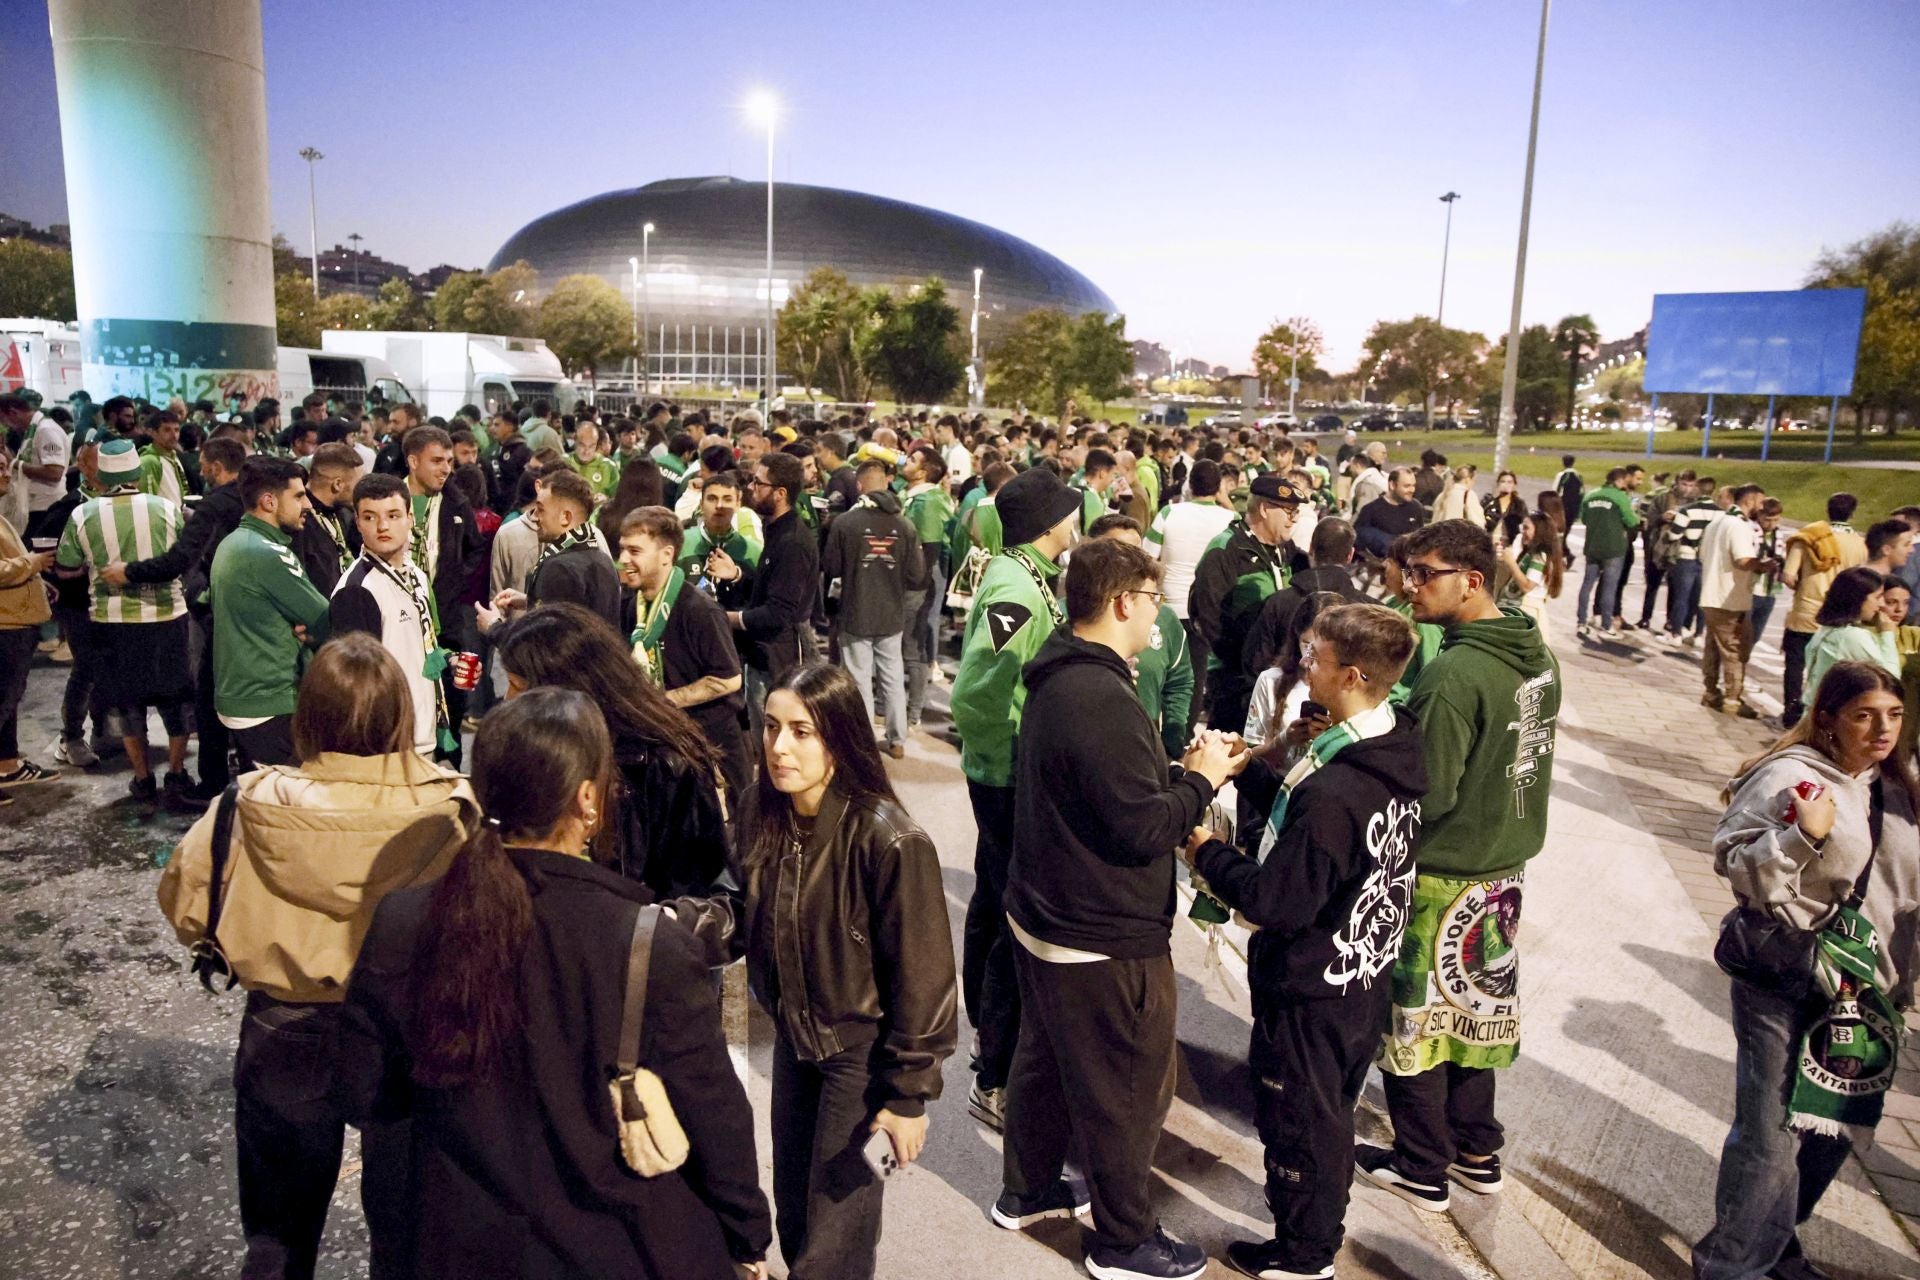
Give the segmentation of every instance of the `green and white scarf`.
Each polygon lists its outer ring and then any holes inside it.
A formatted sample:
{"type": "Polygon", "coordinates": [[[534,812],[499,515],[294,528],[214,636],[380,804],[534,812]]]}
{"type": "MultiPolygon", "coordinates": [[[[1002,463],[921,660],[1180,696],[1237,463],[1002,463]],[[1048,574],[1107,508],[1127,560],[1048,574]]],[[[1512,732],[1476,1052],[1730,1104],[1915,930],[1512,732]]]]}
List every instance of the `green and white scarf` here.
{"type": "Polygon", "coordinates": [[[433,685],[436,710],[436,743],[441,753],[450,754],[458,748],[458,739],[454,734],[442,676],[448,666],[449,652],[439,644],[439,624],[436,600],[423,572],[407,558],[392,566],[370,551],[363,551],[363,555],[375,571],[382,573],[395,582],[414,601],[425,655],[421,676],[433,685]]]}
{"type": "Polygon", "coordinates": [[[1788,1127],[1796,1132],[1866,1138],[1879,1121],[1896,1066],[1904,1021],[1889,999],[1873,985],[1881,942],[1873,925],[1848,905],[1816,937],[1813,978],[1830,1003],[1804,1034],[1797,1051],[1788,1109],[1788,1127]]]}
{"type": "MultiPolygon", "coordinates": [[[[1312,740],[1302,757],[1286,774],[1272,807],[1257,854],[1257,861],[1263,864],[1274,846],[1285,819],[1292,791],[1347,746],[1364,739],[1382,736],[1392,730],[1396,719],[1394,705],[1383,702],[1326,729],[1312,740]]],[[[1227,908],[1211,895],[1203,878],[1196,874],[1192,877],[1196,895],[1188,914],[1191,919],[1207,924],[1222,924],[1231,918],[1227,908]]]]}
{"type": "Polygon", "coordinates": [[[410,506],[413,522],[409,554],[414,564],[431,584],[435,577],[440,543],[439,514],[443,496],[439,494],[426,495],[410,495],[410,506]]]}
{"type": "Polygon", "coordinates": [[[569,531],[556,541],[543,544],[538,559],[542,561],[578,546],[591,544],[592,539],[591,528],[589,524],[584,523],[569,531]]]}
{"type": "Polygon", "coordinates": [[[1391,703],[1383,702],[1328,728],[1312,740],[1302,757],[1286,774],[1272,808],[1257,856],[1258,861],[1263,863],[1274,845],[1285,819],[1292,791],[1347,746],[1364,739],[1382,736],[1394,729],[1396,718],[1395,709],[1391,703]]]}
{"type": "Polygon", "coordinates": [[[676,565],[671,571],[659,595],[650,605],[642,594],[637,604],[637,625],[631,636],[632,652],[647,676],[664,689],[665,683],[663,637],[678,596],[685,583],[685,572],[676,565]]]}

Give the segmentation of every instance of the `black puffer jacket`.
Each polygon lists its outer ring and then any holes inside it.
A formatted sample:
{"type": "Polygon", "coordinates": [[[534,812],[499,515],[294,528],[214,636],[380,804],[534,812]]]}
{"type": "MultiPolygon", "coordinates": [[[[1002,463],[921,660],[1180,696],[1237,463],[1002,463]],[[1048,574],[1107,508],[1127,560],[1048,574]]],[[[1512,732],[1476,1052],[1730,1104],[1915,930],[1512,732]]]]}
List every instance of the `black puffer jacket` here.
{"type": "Polygon", "coordinates": [[[747,868],[747,958],[751,988],[799,1059],[813,1062],[878,1039],[879,1103],[900,1116],[917,1116],[941,1091],[941,1064],[957,1044],[957,998],[952,942],[938,859],[932,842],[900,805],[890,799],[850,803],[838,786],[831,786],[806,840],[790,842],[778,857],[756,861],[747,868]]]}
{"type": "Polygon", "coordinates": [[[616,870],[629,879],[643,882],[661,899],[707,895],[729,867],[728,835],[716,782],[670,746],[623,736],[614,745],[621,786],[613,823],[616,870]]]}

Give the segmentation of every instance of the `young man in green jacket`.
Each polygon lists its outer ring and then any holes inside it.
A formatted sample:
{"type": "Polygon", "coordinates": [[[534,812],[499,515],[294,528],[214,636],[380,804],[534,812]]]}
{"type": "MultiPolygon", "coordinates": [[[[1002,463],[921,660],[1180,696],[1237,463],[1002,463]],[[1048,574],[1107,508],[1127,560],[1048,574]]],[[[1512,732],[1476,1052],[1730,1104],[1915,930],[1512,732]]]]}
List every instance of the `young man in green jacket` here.
{"type": "Polygon", "coordinates": [[[208,598],[213,610],[215,709],[249,767],[293,763],[292,720],[307,649],[324,641],[330,604],[307,577],[290,543],[310,510],[305,470],[291,459],[254,456],[242,463],[238,485],[245,512],[238,527],[221,542],[210,564],[208,598]]]}
{"type": "MultiPolygon", "coordinates": [[[[1194,687],[1194,667],[1184,625],[1162,596],[1148,643],[1135,657],[1135,688],[1139,701],[1156,727],[1169,758],[1177,760],[1185,754],[1189,743],[1188,718],[1194,687]]],[[[1089,529],[1089,537],[1113,539],[1146,549],[1139,521],[1117,512],[1100,518],[1089,529]]]]}
{"type": "Polygon", "coordinates": [[[1611,632],[1614,619],[1620,614],[1619,597],[1630,536],[1641,524],[1627,488],[1629,469],[1617,467],[1610,470],[1603,486],[1585,495],[1580,510],[1580,520],[1586,531],[1584,551],[1586,566],[1578,598],[1576,635],[1584,641],[1591,633],[1588,619],[1590,604],[1601,634],[1611,632]]]}
{"type": "Polygon", "coordinates": [[[1408,705],[1420,724],[1429,785],[1421,804],[1422,831],[1410,918],[1394,972],[1392,1028],[1380,1060],[1395,1137],[1393,1148],[1360,1145],[1355,1158],[1363,1176],[1427,1212],[1449,1208],[1448,1180],[1480,1195],[1500,1191],[1503,1131],[1494,1114],[1495,1072],[1517,1057],[1520,1017],[1516,943],[1525,865],[1544,845],[1560,689],[1558,666],[1531,618],[1501,611],[1491,595],[1496,563],[1490,535],[1464,520],[1447,520],[1405,536],[1404,587],[1416,621],[1445,627],[1442,650],[1419,674],[1408,705]]]}
{"type": "Polygon", "coordinates": [[[977,828],[975,886],[966,915],[963,942],[963,993],[970,1020],[977,1029],[976,1080],[968,1101],[974,1115],[998,1130],[1004,1118],[1004,1090],[1017,1038],[1020,1003],[1002,903],[1013,848],[1015,748],[1026,692],[1020,672],[1065,617],[1055,592],[1059,558],[1075,541],[1081,509],[1081,496],[1046,469],[1032,469],[1007,481],[995,494],[995,506],[1008,548],[993,557],[980,580],[967,618],[959,667],[950,696],[952,719],[962,739],[961,763],[977,828]]]}

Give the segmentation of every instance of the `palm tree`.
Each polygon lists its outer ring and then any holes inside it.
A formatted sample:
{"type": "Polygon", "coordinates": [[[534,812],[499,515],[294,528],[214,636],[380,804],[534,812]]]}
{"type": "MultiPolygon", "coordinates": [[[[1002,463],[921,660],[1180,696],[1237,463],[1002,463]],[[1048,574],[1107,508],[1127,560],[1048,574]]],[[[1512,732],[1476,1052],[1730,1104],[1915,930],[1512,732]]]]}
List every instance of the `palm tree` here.
{"type": "Polygon", "coordinates": [[[1599,344],[1599,334],[1596,324],[1589,314],[1578,314],[1562,318],[1555,327],[1553,338],[1555,345],[1568,359],[1567,430],[1573,430],[1579,368],[1582,357],[1599,344]]]}

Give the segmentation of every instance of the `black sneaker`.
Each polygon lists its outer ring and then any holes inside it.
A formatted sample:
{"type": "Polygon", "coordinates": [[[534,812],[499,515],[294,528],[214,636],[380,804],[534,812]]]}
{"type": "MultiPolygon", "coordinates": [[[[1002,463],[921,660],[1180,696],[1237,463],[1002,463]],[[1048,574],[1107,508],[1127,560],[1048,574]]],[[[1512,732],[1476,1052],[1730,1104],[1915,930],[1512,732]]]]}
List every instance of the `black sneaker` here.
{"type": "Polygon", "coordinates": [[[1006,1093],[1004,1086],[984,1088],[976,1081],[969,1091],[968,1110],[978,1120],[996,1132],[1004,1132],[1006,1093]]]}
{"type": "Polygon", "coordinates": [[[1085,1264],[1089,1273],[1097,1280],[1185,1280],[1202,1275],[1209,1265],[1206,1254],[1197,1246],[1176,1239],[1157,1226],[1153,1235],[1131,1250],[1122,1251],[1095,1243],[1086,1255],[1085,1264]]]}
{"type": "Polygon", "coordinates": [[[996,1225],[1009,1230],[1020,1230],[1045,1219],[1082,1217],[1091,1213],[1090,1197],[1084,1179],[1064,1176],[1036,1197],[1024,1200],[1007,1191],[1003,1192],[990,1210],[990,1217],[996,1225]]]}
{"type": "Polygon", "coordinates": [[[128,788],[129,795],[135,800],[144,804],[154,804],[158,797],[158,785],[153,775],[142,778],[136,777],[130,780],[128,788]]]}
{"type": "Polygon", "coordinates": [[[1355,1155],[1356,1170],[1369,1182],[1398,1196],[1422,1210],[1437,1213],[1448,1211],[1451,1198],[1446,1186],[1415,1182],[1399,1172],[1394,1163],[1394,1154],[1392,1149],[1357,1143],[1355,1155]]]}
{"type": "Polygon", "coordinates": [[[195,787],[184,773],[169,771],[163,779],[161,802],[170,810],[177,812],[202,812],[208,807],[209,802],[198,798],[195,787]]]}
{"type": "Polygon", "coordinates": [[[1228,1265],[1235,1271],[1258,1280],[1332,1280],[1335,1274],[1332,1263],[1318,1269],[1301,1269],[1287,1260],[1279,1240],[1263,1242],[1240,1241],[1229,1244],[1226,1251],[1228,1265]]]}
{"type": "Polygon", "coordinates": [[[1487,1195],[1499,1192],[1503,1187],[1503,1182],[1500,1159],[1496,1154],[1478,1163],[1459,1158],[1449,1165],[1447,1172],[1449,1178],[1455,1183],[1478,1194],[1487,1195]]]}
{"type": "Polygon", "coordinates": [[[47,769],[30,760],[23,758],[16,768],[0,777],[0,789],[8,789],[35,784],[52,780],[60,776],[56,771],[47,769]]]}

